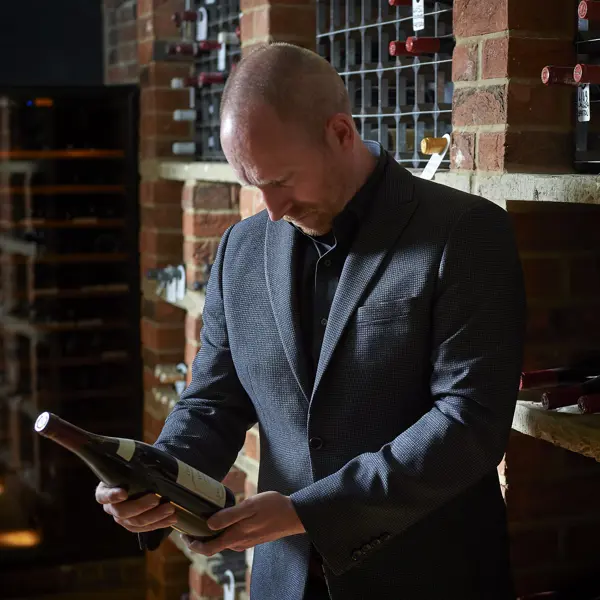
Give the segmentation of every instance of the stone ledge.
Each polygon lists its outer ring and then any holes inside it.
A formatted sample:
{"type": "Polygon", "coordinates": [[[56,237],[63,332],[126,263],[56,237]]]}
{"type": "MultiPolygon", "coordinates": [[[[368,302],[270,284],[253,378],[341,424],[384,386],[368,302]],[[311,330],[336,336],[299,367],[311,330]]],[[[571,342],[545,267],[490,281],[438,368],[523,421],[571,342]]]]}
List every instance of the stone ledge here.
{"type": "Polygon", "coordinates": [[[233,170],[228,163],[214,162],[194,162],[164,161],[159,164],[158,172],[160,177],[167,180],[186,181],[202,181],[239,184],[239,181],[233,170]]]}
{"type": "Polygon", "coordinates": [[[600,415],[594,414],[590,415],[574,414],[566,411],[562,412],[549,411],[542,408],[539,403],[518,400],[513,420],[512,428],[519,432],[548,442],[565,449],[594,459],[600,463],[600,415]]]}

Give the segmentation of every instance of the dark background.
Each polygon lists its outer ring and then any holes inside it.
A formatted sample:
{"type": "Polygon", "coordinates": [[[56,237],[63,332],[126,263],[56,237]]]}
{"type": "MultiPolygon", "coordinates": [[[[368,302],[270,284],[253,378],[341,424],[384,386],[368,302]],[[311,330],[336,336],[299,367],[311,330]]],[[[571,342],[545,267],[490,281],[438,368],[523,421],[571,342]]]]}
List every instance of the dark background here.
{"type": "Polygon", "coordinates": [[[22,0],[16,1],[0,0],[0,85],[10,86],[23,85],[101,85],[103,81],[102,38],[102,13],[100,0],[22,0]]]}

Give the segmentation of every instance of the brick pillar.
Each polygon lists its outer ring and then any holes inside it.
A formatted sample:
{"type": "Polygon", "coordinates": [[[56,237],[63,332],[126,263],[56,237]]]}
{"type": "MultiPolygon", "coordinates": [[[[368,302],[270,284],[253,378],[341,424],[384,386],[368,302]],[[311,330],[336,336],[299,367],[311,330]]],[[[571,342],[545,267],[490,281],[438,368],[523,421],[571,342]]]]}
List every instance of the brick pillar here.
{"type": "Polygon", "coordinates": [[[451,148],[451,168],[455,170],[498,172],[572,172],[573,138],[574,89],[558,86],[547,88],[541,83],[540,75],[543,67],[548,64],[574,65],[574,37],[576,29],[577,0],[456,0],[454,4],[454,32],[457,42],[453,62],[453,79],[455,86],[453,105],[453,142],[451,148]]]}
{"type": "Polygon", "coordinates": [[[241,19],[242,51],[244,56],[257,44],[273,42],[288,42],[315,50],[316,44],[315,3],[309,0],[241,0],[240,7],[242,15],[241,19]]]}
{"type": "Polygon", "coordinates": [[[136,18],[137,0],[103,0],[104,70],[104,79],[106,84],[113,84],[136,83],[138,79],[137,40],[137,23],[136,18]]]}

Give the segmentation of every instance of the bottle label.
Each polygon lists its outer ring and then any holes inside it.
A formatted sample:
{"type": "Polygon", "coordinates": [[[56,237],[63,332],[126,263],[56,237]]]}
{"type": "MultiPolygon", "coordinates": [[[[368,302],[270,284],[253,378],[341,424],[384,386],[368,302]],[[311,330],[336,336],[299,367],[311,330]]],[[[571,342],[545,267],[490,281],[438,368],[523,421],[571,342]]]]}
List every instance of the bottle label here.
{"type": "Polygon", "coordinates": [[[417,32],[425,28],[424,19],[424,0],[413,0],[413,31],[417,32]]]}
{"type": "Polygon", "coordinates": [[[578,86],[577,91],[577,114],[579,122],[589,122],[591,118],[590,105],[590,84],[578,86]]]}
{"type": "Polygon", "coordinates": [[[203,473],[176,459],[178,466],[178,470],[177,483],[222,508],[225,506],[226,498],[225,488],[222,484],[203,473]]]}
{"type": "Polygon", "coordinates": [[[119,446],[117,450],[117,454],[127,461],[130,461],[133,456],[135,452],[136,446],[135,441],[129,439],[125,439],[119,438],[119,446]]]}

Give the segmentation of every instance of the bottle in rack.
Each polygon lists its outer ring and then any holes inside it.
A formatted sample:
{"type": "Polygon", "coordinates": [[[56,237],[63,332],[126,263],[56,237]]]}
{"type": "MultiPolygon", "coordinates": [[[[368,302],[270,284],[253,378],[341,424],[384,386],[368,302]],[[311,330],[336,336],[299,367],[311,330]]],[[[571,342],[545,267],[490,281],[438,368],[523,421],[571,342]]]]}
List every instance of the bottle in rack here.
{"type": "Polygon", "coordinates": [[[216,84],[224,84],[227,78],[227,72],[202,72],[194,76],[182,78],[175,78],[171,80],[171,88],[175,89],[179,89],[187,87],[204,88],[216,84]]]}
{"type": "Polygon", "coordinates": [[[179,43],[171,43],[166,46],[166,57],[196,58],[204,55],[221,48],[221,43],[214,40],[203,40],[203,41],[179,43]]]}
{"type": "Polygon", "coordinates": [[[542,83],[547,86],[560,85],[576,86],[577,82],[575,81],[573,73],[574,69],[573,67],[567,66],[548,65],[542,69],[541,76],[542,83]]]}
{"type": "Polygon", "coordinates": [[[600,377],[593,377],[581,383],[574,385],[559,386],[545,391],[542,395],[542,404],[545,409],[553,409],[578,404],[580,397],[591,394],[600,393],[600,377]]]}
{"type": "Polygon", "coordinates": [[[587,380],[587,378],[597,375],[600,371],[600,367],[592,364],[572,367],[562,367],[522,372],[520,380],[520,389],[525,390],[541,389],[563,385],[579,384],[587,380]]]}
{"type": "Polygon", "coordinates": [[[427,55],[439,53],[444,54],[452,54],[455,45],[455,41],[453,37],[425,37],[409,36],[406,41],[406,49],[409,54],[416,55],[427,55]]]}
{"type": "Polygon", "coordinates": [[[98,478],[110,487],[120,487],[127,490],[131,499],[147,493],[155,494],[163,502],[172,502],[178,521],[172,528],[191,536],[206,539],[214,538],[218,533],[208,528],[205,521],[219,510],[235,505],[235,497],[231,491],[220,483],[167,453],[146,443],[129,439],[103,436],[83,430],[51,413],[45,412],[40,414],[35,423],[35,431],[69,450],[85,462],[98,478]]]}

